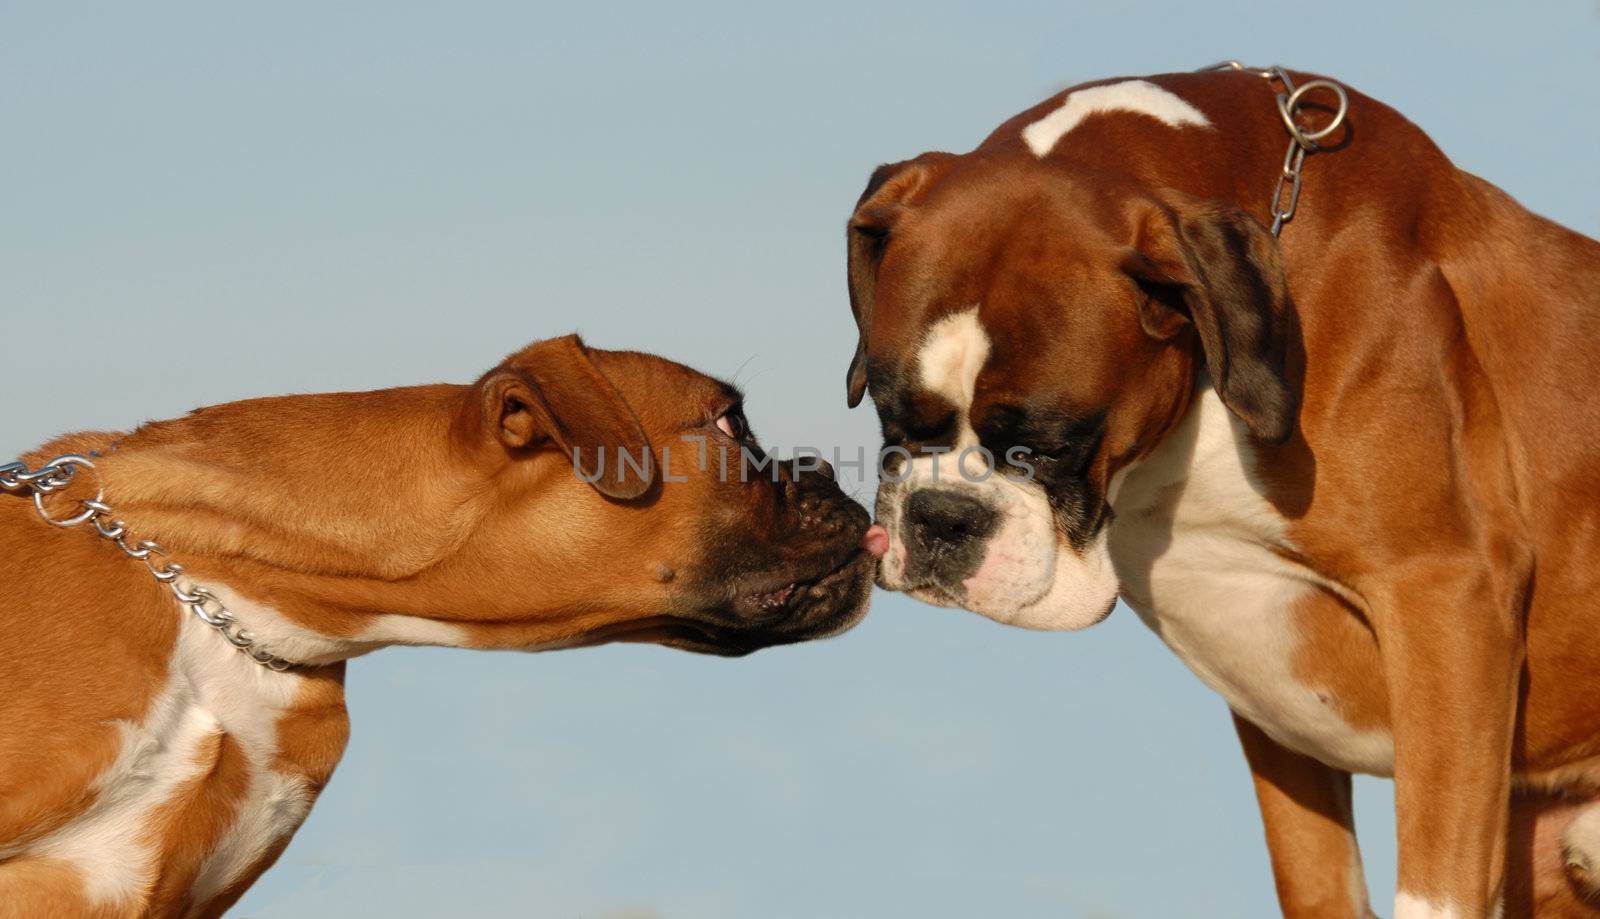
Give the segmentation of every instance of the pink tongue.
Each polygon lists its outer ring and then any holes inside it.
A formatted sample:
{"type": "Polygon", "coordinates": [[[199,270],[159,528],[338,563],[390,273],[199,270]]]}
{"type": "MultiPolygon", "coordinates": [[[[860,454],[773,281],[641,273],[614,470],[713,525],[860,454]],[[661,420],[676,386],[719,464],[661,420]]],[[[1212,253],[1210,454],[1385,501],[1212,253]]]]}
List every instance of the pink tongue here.
{"type": "Polygon", "coordinates": [[[872,524],[863,536],[860,546],[877,559],[884,556],[888,550],[890,541],[887,531],[882,525],[872,524]]]}

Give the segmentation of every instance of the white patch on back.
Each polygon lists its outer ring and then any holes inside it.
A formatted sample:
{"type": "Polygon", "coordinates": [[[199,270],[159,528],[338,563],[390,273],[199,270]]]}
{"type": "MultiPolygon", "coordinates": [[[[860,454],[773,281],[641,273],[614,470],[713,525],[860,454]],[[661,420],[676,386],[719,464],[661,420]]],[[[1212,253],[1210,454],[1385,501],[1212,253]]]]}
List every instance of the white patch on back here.
{"type": "Polygon", "coordinates": [[[1173,93],[1145,80],[1131,80],[1083,89],[1070,93],[1059,108],[1022,129],[1022,137],[1036,157],[1045,157],[1064,136],[1080,124],[1085,118],[1098,113],[1121,111],[1142,114],[1156,119],[1170,127],[1189,125],[1210,127],[1211,123],[1199,110],[1173,93]]]}
{"type": "Polygon", "coordinates": [[[1221,694],[1233,709],[1285,746],[1339,768],[1382,775],[1392,773],[1393,743],[1388,732],[1354,730],[1314,686],[1303,685],[1292,671],[1292,658],[1300,643],[1292,613],[1296,602],[1327,586],[1317,574],[1282,557],[1273,547],[1289,548],[1285,521],[1253,484],[1247,431],[1222,404],[1207,380],[1200,381],[1200,392],[1185,419],[1147,459],[1120,474],[1114,489],[1111,553],[1126,601],[1204,682],[1221,694]]]}
{"type": "Polygon", "coordinates": [[[74,866],[84,879],[85,894],[93,905],[108,907],[137,901],[156,879],[160,853],[150,839],[152,817],[189,783],[215,763],[211,752],[224,733],[236,742],[249,764],[249,785],[230,829],[208,857],[195,884],[196,905],[202,905],[256,861],[272,843],[295,830],[309,808],[311,798],[302,779],[270,770],[277,753],[277,721],[298,693],[303,678],[291,672],[274,672],[254,663],[196,617],[174,606],[172,615],[182,617],[178,637],[169,660],[167,680],[139,722],[116,722],[123,744],[112,765],[95,780],[97,798],[88,810],[45,836],[12,851],[0,850],[0,858],[22,854],[58,859],[74,866]]]}
{"type": "Polygon", "coordinates": [[[1462,913],[1451,904],[1436,905],[1419,897],[1402,891],[1396,895],[1393,919],[1461,919],[1462,913]]]}

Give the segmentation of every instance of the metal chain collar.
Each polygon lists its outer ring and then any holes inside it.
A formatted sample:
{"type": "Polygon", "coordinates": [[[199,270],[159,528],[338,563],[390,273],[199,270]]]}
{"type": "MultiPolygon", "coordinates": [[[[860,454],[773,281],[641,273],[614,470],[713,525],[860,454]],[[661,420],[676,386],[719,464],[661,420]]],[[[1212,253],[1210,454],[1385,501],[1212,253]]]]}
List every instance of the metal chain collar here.
{"type": "Polygon", "coordinates": [[[115,518],[101,491],[94,498],[81,500],[82,511],[69,517],[54,518],[44,504],[45,496],[68,488],[79,468],[94,469],[96,465],[86,457],[70,453],[53,459],[35,471],[20,461],[0,465],[0,490],[15,493],[30,493],[39,517],[54,526],[68,528],[90,523],[101,537],[112,542],[128,556],[143,563],[157,581],[167,586],[178,601],[189,608],[201,621],[217,630],[236,648],[257,663],[274,671],[285,671],[295,666],[294,662],[275,656],[257,644],[255,635],[241,626],[210,589],[189,581],[187,589],[179,580],[184,574],[183,565],[170,561],[157,565],[155,558],[168,558],[166,551],[152,539],[129,545],[127,523],[115,518]]]}
{"type": "Polygon", "coordinates": [[[1207,67],[1204,71],[1237,71],[1261,77],[1271,84],[1280,84],[1282,89],[1276,96],[1278,111],[1291,137],[1274,190],[1271,208],[1272,217],[1271,234],[1278,237],[1283,224],[1293,218],[1301,190],[1301,174],[1306,155],[1319,149],[1317,142],[1333,133],[1344,123],[1348,109],[1348,98],[1344,89],[1336,83],[1325,79],[1311,80],[1297,87],[1283,67],[1276,65],[1264,69],[1247,67],[1237,60],[1229,60],[1207,67]],[[1299,122],[1302,100],[1307,93],[1318,88],[1331,91],[1337,97],[1337,107],[1332,117],[1324,127],[1313,131],[1299,122]]]}

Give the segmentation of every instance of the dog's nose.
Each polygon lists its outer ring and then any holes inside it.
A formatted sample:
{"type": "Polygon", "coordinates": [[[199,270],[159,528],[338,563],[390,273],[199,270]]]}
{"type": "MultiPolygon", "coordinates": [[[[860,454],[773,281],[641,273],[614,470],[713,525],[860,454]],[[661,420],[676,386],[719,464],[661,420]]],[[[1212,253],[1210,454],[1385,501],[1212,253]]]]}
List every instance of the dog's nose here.
{"type": "Polygon", "coordinates": [[[811,475],[816,475],[830,482],[837,480],[834,467],[819,454],[809,454],[804,457],[797,456],[792,459],[776,464],[780,478],[797,483],[811,475]]]}
{"type": "Polygon", "coordinates": [[[907,499],[905,510],[906,525],[914,541],[926,547],[950,546],[985,537],[993,530],[997,516],[986,504],[972,497],[947,489],[923,489],[915,492],[907,499]]]}

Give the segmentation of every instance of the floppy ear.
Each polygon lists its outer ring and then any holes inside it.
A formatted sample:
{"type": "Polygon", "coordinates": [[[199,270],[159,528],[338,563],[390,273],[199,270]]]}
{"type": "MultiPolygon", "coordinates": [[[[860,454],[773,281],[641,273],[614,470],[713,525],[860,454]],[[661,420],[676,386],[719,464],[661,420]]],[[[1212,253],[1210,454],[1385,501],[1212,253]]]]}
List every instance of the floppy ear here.
{"type": "Polygon", "coordinates": [[[1162,192],[1162,201],[1142,203],[1136,222],[1138,238],[1124,260],[1124,269],[1142,286],[1141,323],[1149,335],[1162,340],[1177,334],[1185,324],[1192,324],[1198,335],[1212,382],[1223,403],[1240,418],[1259,440],[1280,444],[1292,437],[1301,396],[1287,373],[1286,360],[1297,326],[1277,245],[1265,229],[1242,210],[1218,202],[1200,200],[1175,192],[1162,192]]]}
{"type": "Polygon", "coordinates": [[[854,408],[860,403],[866,391],[868,343],[873,314],[877,274],[893,228],[910,199],[929,183],[934,166],[952,159],[952,154],[933,152],[899,163],[881,165],[874,171],[858,201],[847,227],[847,266],[851,306],[858,328],[858,343],[847,374],[847,399],[849,407],[854,408]]]}
{"type": "Polygon", "coordinates": [[[518,450],[550,444],[561,450],[576,466],[575,471],[603,495],[622,500],[636,499],[650,489],[654,476],[651,448],[644,430],[616,387],[596,368],[585,345],[576,334],[537,343],[512,356],[480,380],[477,387],[484,420],[491,435],[508,449],[518,450]]]}

